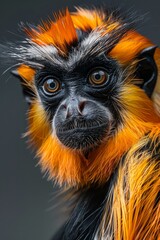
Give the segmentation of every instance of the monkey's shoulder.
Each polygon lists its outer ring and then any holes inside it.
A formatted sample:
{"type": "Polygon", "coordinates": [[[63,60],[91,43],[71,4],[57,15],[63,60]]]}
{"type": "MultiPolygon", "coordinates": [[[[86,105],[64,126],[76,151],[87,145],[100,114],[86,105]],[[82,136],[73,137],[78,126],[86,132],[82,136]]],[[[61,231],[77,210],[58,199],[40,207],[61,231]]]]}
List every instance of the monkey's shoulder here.
{"type": "MultiPolygon", "coordinates": [[[[123,164],[119,165],[116,183],[114,187],[113,202],[114,222],[116,222],[116,226],[114,229],[115,236],[122,236],[122,239],[129,239],[124,236],[132,236],[132,239],[158,239],[159,235],[160,210],[160,136],[157,129],[153,131],[148,133],[132,147],[126,155],[123,164]]],[[[112,239],[120,239],[116,237],[112,239]]]]}

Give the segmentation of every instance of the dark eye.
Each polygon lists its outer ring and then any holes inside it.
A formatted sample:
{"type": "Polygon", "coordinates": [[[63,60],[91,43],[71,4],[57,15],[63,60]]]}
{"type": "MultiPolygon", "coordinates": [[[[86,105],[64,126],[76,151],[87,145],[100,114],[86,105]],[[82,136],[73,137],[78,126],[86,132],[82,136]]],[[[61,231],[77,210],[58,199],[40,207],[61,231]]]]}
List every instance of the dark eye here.
{"type": "Polygon", "coordinates": [[[47,78],[43,84],[43,87],[42,87],[45,94],[50,95],[51,95],[57,92],[61,89],[61,85],[59,81],[55,79],[49,78],[48,79],[47,78]]]}
{"type": "Polygon", "coordinates": [[[107,72],[105,70],[99,69],[95,69],[97,70],[92,71],[89,76],[89,82],[93,85],[102,85],[107,81],[109,76],[107,72]]]}

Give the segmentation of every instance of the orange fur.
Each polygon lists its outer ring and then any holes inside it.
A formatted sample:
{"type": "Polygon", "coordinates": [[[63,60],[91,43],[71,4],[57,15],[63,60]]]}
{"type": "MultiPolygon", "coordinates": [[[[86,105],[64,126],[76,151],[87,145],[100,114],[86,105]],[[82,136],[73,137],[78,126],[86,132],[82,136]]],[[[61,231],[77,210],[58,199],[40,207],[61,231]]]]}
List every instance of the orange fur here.
{"type": "Polygon", "coordinates": [[[57,49],[63,53],[66,53],[66,46],[71,44],[73,41],[77,40],[77,36],[75,28],[69,12],[70,11],[66,10],[66,14],[64,16],[61,12],[59,15],[55,16],[56,18],[56,22],[49,21],[51,22],[47,23],[44,23],[43,26],[38,26],[38,30],[37,31],[33,29],[30,30],[26,29],[26,31],[31,38],[33,42],[34,42],[40,45],[53,45],[57,47],[57,49]]]}
{"type": "Polygon", "coordinates": [[[34,82],[35,75],[36,71],[30,67],[26,65],[23,64],[17,68],[17,72],[20,77],[21,77],[23,81],[22,80],[22,84],[28,88],[35,94],[36,94],[36,90],[34,82]]]}
{"type": "Polygon", "coordinates": [[[100,34],[104,35],[112,31],[121,26],[121,23],[117,21],[113,20],[112,15],[111,13],[110,17],[109,15],[107,20],[104,19],[106,18],[103,12],[101,11],[92,10],[92,11],[80,8],[76,9],[79,10],[76,12],[71,14],[71,17],[73,21],[74,27],[81,30],[86,31],[89,29],[93,30],[97,29],[98,30],[102,30],[100,34]]]}
{"type": "Polygon", "coordinates": [[[149,135],[150,136],[144,136],[134,145],[130,149],[125,157],[125,161],[121,163],[118,169],[118,174],[116,182],[113,189],[111,189],[110,194],[107,200],[103,217],[100,226],[99,239],[103,239],[126,240],[151,240],[160,239],[160,205],[157,200],[158,194],[160,190],[160,182],[159,159],[154,159],[153,154],[157,157],[155,149],[159,144],[158,140],[160,139],[160,130],[159,125],[154,125],[149,135]],[[145,148],[149,140],[150,138],[155,148],[151,152],[143,151],[144,152],[138,150],[145,148]],[[113,235],[107,236],[108,232],[112,232],[113,228],[113,235]]]}
{"type": "MultiPolygon", "coordinates": [[[[121,23],[112,19],[112,14],[108,18],[106,22],[103,12],[99,11],[100,12],[93,10],[91,11],[79,8],[77,12],[70,14],[68,10],[66,10],[66,16],[60,13],[56,17],[56,22],[51,21],[47,22],[42,25],[39,25],[37,30],[33,29],[26,29],[27,34],[31,37],[32,41],[33,41],[40,45],[53,45],[57,47],[59,51],[63,54],[67,52],[66,45],[78,39],[77,38],[76,29],[80,29],[87,32],[87,29],[95,30],[96,28],[100,30],[102,35],[106,34],[121,26],[121,23]]],[[[145,48],[153,45],[149,40],[138,33],[132,30],[127,33],[119,42],[113,49],[110,53],[110,56],[121,62],[119,63],[125,64],[135,58],[137,54],[145,48]],[[127,50],[130,49],[130,51],[127,50]]]]}
{"type": "Polygon", "coordinates": [[[100,11],[99,12],[94,10],[91,11],[79,8],[77,12],[75,13],[70,14],[68,10],[66,10],[66,14],[59,13],[57,16],[55,15],[56,22],[50,21],[49,21],[38,26],[37,30],[33,29],[25,29],[26,32],[30,37],[32,41],[40,45],[53,45],[59,50],[61,54],[66,54],[67,52],[67,45],[70,45],[72,42],[77,40],[76,28],[81,30],[86,31],[89,29],[93,30],[97,29],[101,30],[101,34],[104,35],[112,31],[117,28],[121,25],[118,21],[113,21],[112,16],[112,15],[109,17],[107,21],[104,21],[105,17],[104,13],[100,11]]]}
{"type": "Polygon", "coordinates": [[[34,80],[35,72],[35,70],[34,70],[30,67],[26,65],[22,64],[24,65],[21,65],[21,66],[17,68],[17,73],[18,71],[19,77],[20,75],[22,79],[24,79],[29,82],[34,80]]]}
{"type": "MultiPolygon", "coordinates": [[[[144,137],[141,141],[136,144],[129,152],[126,157],[124,166],[120,167],[118,176],[118,180],[114,190],[113,210],[113,214],[115,234],[114,239],[117,240],[142,240],[146,239],[153,240],[160,238],[160,204],[155,205],[157,197],[157,195],[160,190],[160,172],[157,167],[158,167],[158,161],[153,159],[150,155],[146,153],[140,154],[134,154],[138,150],[140,146],[146,146],[147,141],[144,137]],[[125,187],[123,186],[125,181],[125,187]]],[[[156,136],[159,135],[159,128],[156,132],[156,136]]]]}
{"type": "Polygon", "coordinates": [[[117,60],[122,64],[126,64],[130,62],[144,49],[150,46],[153,46],[153,43],[152,43],[146,38],[139,34],[139,33],[132,30],[132,31],[127,32],[123,37],[112,50],[109,54],[109,55],[117,60]]]}
{"type": "Polygon", "coordinates": [[[73,23],[75,27],[75,28],[83,30],[83,31],[87,31],[89,29],[94,29],[100,26],[104,23],[104,19],[105,17],[103,13],[99,12],[93,10],[93,11],[86,10],[86,9],[79,8],[77,9],[78,11],[76,12],[71,14],[71,16],[73,23]]]}
{"type": "Polygon", "coordinates": [[[84,157],[80,154],[73,150],[68,149],[59,142],[56,136],[52,132],[45,112],[42,106],[39,102],[34,102],[29,112],[29,129],[28,134],[31,138],[31,143],[35,144],[39,149],[38,154],[41,158],[40,162],[43,171],[49,172],[49,178],[57,180],[61,184],[67,182],[71,185],[83,184],[83,161],[85,161],[84,157]]]}
{"type": "Polygon", "coordinates": [[[37,144],[39,149],[38,154],[41,158],[40,163],[43,170],[48,171],[50,178],[55,179],[61,184],[66,182],[70,185],[83,185],[90,184],[94,182],[101,184],[105,183],[117,165],[119,160],[124,153],[128,150],[142,137],[156,125],[160,133],[160,120],[154,111],[154,109],[151,101],[142,90],[135,86],[125,85],[121,93],[121,97],[124,108],[123,114],[124,118],[124,126],[121,127],[115,136],[106,141],[90,153],[88,159],[85,159],[81,152],[79,151],[69,149],[61,144],[54,133],[52,133],[45,111],[39,102],[34,103],[29,113],[29,135],[31,135],[33,142],[37,144]]]}

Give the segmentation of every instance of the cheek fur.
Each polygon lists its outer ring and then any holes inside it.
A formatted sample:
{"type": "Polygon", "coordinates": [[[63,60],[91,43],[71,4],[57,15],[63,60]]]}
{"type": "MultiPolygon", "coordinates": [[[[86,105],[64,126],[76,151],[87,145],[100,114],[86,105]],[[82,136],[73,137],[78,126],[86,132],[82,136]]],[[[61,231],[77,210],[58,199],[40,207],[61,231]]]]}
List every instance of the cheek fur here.
{"type": "Polygon", "coordinates": [[[152,102],[145,95],[142,90],[126,85],[121,93],[123,108],[123,123],[120,128],[116,131],[115,135],[105,141],[98,147],[94,151],[90,152],[88,158],[86,159],[83,154],[79,151],[68,148],[61,144],[54,133],[45,111],[40,103],[35,101],[31,106],[29,113],[29,129],[28,134],[30,137],[31,141],[37,148],[37,154],[40,158],[40,163],[42,170],[48,173],[50,179],[53,179],[60,184],[68,183],[71,186],[82,186],[94,183],[103,184],[110,176],[124,154],[143,136],[152,129],[154,124],[158,124],[160,121],[156,114],[154,114],[152,102]],[[141,97],[137,98],[137,94],[141,94],[141,97]],[[148,122],[145,121],[146,117],[149,119],[148,122]],[[130,94],[126,93],[130,92],[130,94]]]}

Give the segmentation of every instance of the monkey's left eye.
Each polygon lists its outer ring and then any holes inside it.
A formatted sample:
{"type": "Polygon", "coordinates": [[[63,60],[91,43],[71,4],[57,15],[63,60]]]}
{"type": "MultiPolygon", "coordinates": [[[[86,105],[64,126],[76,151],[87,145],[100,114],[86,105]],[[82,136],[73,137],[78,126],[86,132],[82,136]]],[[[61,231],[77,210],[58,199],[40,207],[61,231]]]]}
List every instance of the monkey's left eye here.
{"type": "Polygon", "coordinates": [[[89,74],[89,83],[91,83],[93,85],[102,85],[108,80],[109,76],[107,72],[105,70],[101,69],[97,69],[93,71],[89,74]]]}
{"type": "Polygon", "coordinates": [[[47,78],[44,82],[42,87],[43,91],[46,95],[50,95],[54,94],[60,90],[61,89],[61,85],[59,81],[56,79],[51,78],[47,78]]]}

